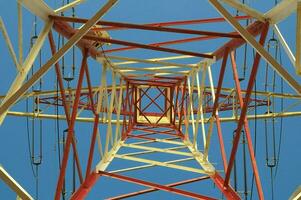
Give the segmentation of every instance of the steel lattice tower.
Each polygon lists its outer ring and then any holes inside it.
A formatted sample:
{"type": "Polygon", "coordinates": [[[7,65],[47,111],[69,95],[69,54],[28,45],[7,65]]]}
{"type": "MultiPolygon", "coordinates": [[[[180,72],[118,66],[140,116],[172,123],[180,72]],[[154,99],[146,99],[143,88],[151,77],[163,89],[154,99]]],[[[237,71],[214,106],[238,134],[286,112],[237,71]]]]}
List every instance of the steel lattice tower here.
{"type": "MultiPolygon", "coordinates": [[[[277,102],[287,100],[300,100],[301,88],[295,77],[271,52],[271,44],[276,38],[295,67],[296,74],[300,75],[301,65],[300,57],[301,15],[301,2],[294,0],[283,1],[264,14],[238,1],[230,0],[222,0],[224,4],[217,0],[209,0],[203,3],[210,4],[221,17],[192,20],[142,24],[106,21],[100,19],[119,1],[109,0],[89,19],[60,14],[82,3],[82,0],[73,1],[56,10],[51,9],[41,0],[21,0],[19,4],[19,25],[22,26],[22,15],[20,7],[23,6],[44,23],[43,29],[35,38],[29,53],[23,63],[17,58],[2,20],[0,26],[18,71],[14,81],[7,93],[2,99],[0,107],[1,124],[7,115],[29,117],[40,120],[44,119],[65,120],[67,127],[64,131],[63,151],[56,189],[53,193],[56,200],[62,199],[66,188],[67,175],[73,165],[78,184],[69,199],[84,199],[96,185],[100,177],[108,177],[149,188],[108,198],[121,199],[162,191],[194,199],[217,199],[222,196],[228,199],[240,199],[249,194],[247,188],[242,195],[237,189],[236,178],[232,178],[237,166],[243,165],[246,173],[252,174],[257,199],[264,199],[265,195],[254,149],[250,120],[263,120],[274,123],[276,118],[299,116],[300,112],[289,112],[277,106],[277,102]],[[152,31],[160,33],[194,35],[192,37],[149,44],[143,44],[110,37],[111,31],[135,30],[152,31]],[[256,91],[254,87],[262,62],[267,63],[267,70],[272,70],[290,87],[294,90],[296,94],[271,91],[256,91]],[[296,53],[295,58],[276,24],[288,17],[297,8],[297,22],[296,53]],[[166,45],[181,44],[196,41],[214,41],[220,45],[214,52],[204,53],[168,47],[166,45]],[[113,52],[121,52],[132,49],[137,49],[176,54],[176,56],[149,58],[116,56],[113,52]],[[80,66],[67,77],[63,64],[68,51],[76,47],[82,52],[75,56],[81,60],[80,66]],[[55,71],[58,91],[35,89],[43,76],[52,69],[55,71]],[[239,55],[247,45],[254,51],[249,70],[242,80],[239,69],[242,62],[239,55]],[[175,28],[179,26],[222,23],[231,26],[233,31],[216,31],[182,28],[175,28]],[[10,108],[19,101],[29,98],[35,106],[32,112],[11,112],[10,108]],[[166,184],[165,178],[169,174],[161,174],[157,172],[158,167],[170,170],[170,174],[182,173],[191,178],[166,184]],[[84,130],[88,144],[84,152],[76,138],[79,123],[88,122],[89,129],[84,130]],[[210,192],[200,193],[176,187],[201,181],[210,192]],[[38,61],[42,47],[50,49],[51,55],[39,68],[33,69],[34,63],[38,61]],[[101,68],[101,74],[92,74],[89,59],[96,61],[101,68]],[[45,106],[58,109],[56,114],[41,112],[45,106]],[[224,126],[225,121],[231,123],[234,128],[233,135],[229,136],[229,129],[224,126]],[[236,9],[244,15],[232,16],[227,6],[236,9]],[[243,164],[236,163],[239,151],[244,152],[243,164]],[[103,48],[109,44],[126,46],[121,48],[103,48]],[[155,177],[142,177],[145,169],[148,173],[152,173],[155,177]],[[66,40],[61,44],[56,42],[56,35],[66,40]],[[184,62],[190,59],[198,59],[197,63],[189,64],[184,62]],[[267,109],[265,113],[256,114],[257,108],[262,110],[267,109]],[[218,73],[212,73],[212,67],[218,68],[218,73]],[[273,32],[273,38],[269,40],[269,33],[273,32]],[[242,25],[245,20],[249,22],[246,26],[242,25]],[[75,87],[69,85],[72,79],[75,87]]],[[[5,170],[1,168],[1,178],[23,199],[34,199],[12,179],[5,170]]],[[[267,157],[268,166],[272,167],[276,160],[275,155],[271,160],[267,157]]],[[[23,31],[19,26],[20,39],[23,31]]],[[[32,161],[38,163],[37,158],[32,161]]]]}

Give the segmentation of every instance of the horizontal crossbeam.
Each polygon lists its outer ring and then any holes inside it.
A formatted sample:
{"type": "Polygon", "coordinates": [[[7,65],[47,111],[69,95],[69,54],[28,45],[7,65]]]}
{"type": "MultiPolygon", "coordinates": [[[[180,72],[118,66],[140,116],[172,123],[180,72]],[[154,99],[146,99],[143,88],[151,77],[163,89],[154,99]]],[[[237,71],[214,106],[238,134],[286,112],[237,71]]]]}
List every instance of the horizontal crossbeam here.
{"type": "Polygon", "coordinates": [[[210,200],[214,200],[216,198],[213,198],[205,196],[190,192],[167,186],[161,185],[155,183],[149,182],[142,180],[117,174],[113,173],[106,172],[102,171],[97,172],[101,175],[106,176],[124,181],[133,183],[141,185],[148,187],[154,188],[156,189],[174,193],[188,197],[196,199],[210,200]]]}
{"type": "Polygon", "coordinates": [[[115,157],[121,159],[130,160],[134,161],[139,162],[150,164],[156,165],[158,166],[171,168],[185,171],[194,172],[194,173],[207,174],[204,170],[194,168],[183,166],[161,162],[147,159],[134,157],[132,156],[127,156],[116,154],[115,157]]]}

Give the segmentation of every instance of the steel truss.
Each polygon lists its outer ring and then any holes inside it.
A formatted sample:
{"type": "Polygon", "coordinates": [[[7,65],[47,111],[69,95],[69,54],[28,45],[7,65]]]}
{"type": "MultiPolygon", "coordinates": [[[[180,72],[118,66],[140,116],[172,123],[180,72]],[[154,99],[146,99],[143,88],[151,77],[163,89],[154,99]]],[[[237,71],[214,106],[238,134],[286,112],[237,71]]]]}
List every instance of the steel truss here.
{"type": "MultiPolygon", "coordinates": [[[[260,118],[270,118],[299,115],[300,112],[267,113],[256,116],[247,113],[255,106],[269,108],[274,98],[300,100],[301,85],[264,48],[265,42],[270,26],[277,28],[276,23],[286,17],[293,10],[292,6],[296,1],[282,2],[266,14],[262,14],[255,10],[231,0],[223,1],[248,15],[233,17],[218,0],[208,0],[223,17],[219,18],[148,24],[142,25],[99,20],[118,0],[109,0],[91,19],[58,16],[58,13],[82,2],[76,1],[54,11],[41,1],[22,0],[22,4],[33,13],[45,21],[45,26],[26,60],[22,62],[14,61],[19,72],[7,95],[3,96],[0,108],[1,124],[7,114],[17,116],[31,116],[66,120],[68,126],[65,147],[55,193],[55,200],[61,199],[69,158],[74,155],[80,185],[70,199],[84,199],[95,185],[99,178],[104,176],[148,187],[148,189],[108,198],[112,199],[122,199],[154,192],[160,190],[196,199],[216,199],[218,198],[176,188],[176,186],[197,182],[212,182],[217,186],[217,190],[228,199],[237,199],[241,198],[231,185],[230,179],[242,131],[245,132],[252,171],[254,174],[258,199],[265,199],[254,152],[249,124],[249,119],[260,118]],[[133,29],[194,35],[199,37],[149,44],[143,44],[103,37],[99,37],[98,33],[104,31],[124,30],[133,29]],[[257,92],[255,98],[253,89],[260,62],[263,57],[298,94],[284,94],[257,92]],[[124,175],[121,173],[139,170],[152,169],[156,174],[156,166],[172,170],[189,172],[199,177],[166,184],[161,184],[124,175]],[[82,59],[75,89],[65,89],[59,61],[74,44],[82,50],[82,59]],[[243,91],[238,74],[235,53],[243,44],[249,44],[255,49],[256,53],[248,80],[247,88],[243,91]],[[56,116],[44,113],[31,113],[8,111],[19,99],[25,99],[36,95],[35,103],[41,105],[62,106],[65,115],[56,116]],[[208,40],[213,40],[217,38],[226,38],[227,42],[212,53],[202,53],[163,47],[167,45],[208,40]],[[92,130],[89,137],[90,145],[86,163],[81,163],[74,133],[78,121],[86,121],[92,123],[92,130]],[[59,85],[60,96],[55,96],[55,91],[45,91],[33,93],[27,92],[53,65],[59,85]],[[182,56],[148,59],[130,58],[118,56],[112,56],[106,54],[133,49],[142,49],[179,54],[182,56]],[[236,30],[228,33],[174,28],[171,26],[194,24],[224,22],[225,20],[236,30]],[[52,57],[26,81],[24,80],[48,35],[52,57]],[[210,161],[209,152],[214,127],[216,127],[219,143],[219,147],[223,168],[218,170],[210,161]],[[226,121],[235,121],[237,125],[229,157],[226,151],[227,146],[224,140],[225,133],[221,124],[226,121]],[[102,70],[99,86],[94,86],[87,61],[91,57],[101,64],[102,70]],[[108,170],[113,160],[136,162],[137,166],[108,170]],[[68,42],[57,51],[53,36],[52,29],[68,39],[68,42]],[[233,78],[233,89],[223,87],[229,59],[233,78]],[[220,60],[221,65],[216,87],[212,79],[211,66],[220,60]],[[101,51],[95,47],[106,43],[119,44],[127,47],[101,51]],[[182,64],[176,60],[197,57],[202,59],[198,64],[182,64]],[[176,155],[177,159],[162,161],[155,159],[163,155],[176,155]],[[255,19],[248,27],[241,26],[238,20],[255,19]],[[134,67],[138,62],[156,65],[155,67],[134,67]],[[99,149],[99,155],[95,155],[95,146],[100,144],[103,134],[105,139],[99,149]],[[71,26],[70,22],[84,24],[78,31],[71,26]],[[276,17],[275,12],[286,10],[282,18],[276,17]],[[80,117],[83,111],[89,112],[90,117],[80,117]],[[99,124],[106,124],[106,130],[99,130],[99,124]],[[126,149],[136,150],[130,153],[119,153],[126,149]],[[152,159],[140,157],[146,155],[155,155],[152,159]],[[195,161],[197,165],[190,166],[187,161],[195,161]],[[230,117],[221,116],[221,112],[231,114],[230,117]],[[97,165],[92,166],[96,158],[100,160],[97,165]],[[121,62],[111,62],[116,59],[121,62]]],[[[300,49],[297,49],[296,70],[300,75],[300,49]]],[[[300,17],[300,6],[298,2],[298,20],[300,17]]],[[[291,59],[289,47],[284,45],[291,59]]],[[[11,47],[12,57],[16,57],[11,47]]]]}

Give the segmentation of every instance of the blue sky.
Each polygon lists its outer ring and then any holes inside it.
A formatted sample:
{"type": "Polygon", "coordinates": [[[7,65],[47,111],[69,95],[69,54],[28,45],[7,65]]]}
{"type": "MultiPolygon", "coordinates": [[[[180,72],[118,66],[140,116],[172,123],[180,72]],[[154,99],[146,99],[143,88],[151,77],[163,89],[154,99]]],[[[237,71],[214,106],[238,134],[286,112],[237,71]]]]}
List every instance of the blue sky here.
{"type": "MultiPolygon", "coordinates": [[[[219,15],[207,1],[199,0],[182,1],[178,0],[156,0],[152,1],[132,0],[121,0],[104,16],[105,20],[146,24],[147,23],[219,17],[219,15]]],[[[1,138],[0,143],[0,164],[34,197],[36,191],[35,182],[31,169],[29,158],[26,125],[26,119],[8,116],[0,127],[1,138]]],[[[300,152],[300,144],[301,138],[298,127],[299,117],[283,119],[283,130],[280,161],[277,175],[275,179],[275,199],[287,199],[300,183],[301,177],[299,171],[301,167],[300,152]]],[[[65,122],[59,122],[60,132],[56,132],[56,122],[52,120],[43,120],[43,162],[39,169],[39,199],[53,199],[58,173],[58,159],[57,134],[62,135],[63,130],[67,127],[65,122]]],[[[101,178],[87,199],[102,199],[119,194],[137,190],[142,187],[124,183],[108,178],[101,178]]],[[[264,133],[265,125],[263,120],[257,120],[257,160],[266,199],[271,199],[270,180],[270,170],[265,164],[265,148],[264,133]]],[[[4,95],[7,91],[14,78],[16,71],[3,38],[0,33],[0,47],[1,51],[0,62],[0,94],[4,95]]],[[[152,42],[177,39],[183,37],[180,35],[162,34],[140,31],[115,31],[110,33],[112,38],[138,42],[147,44],[152,42]]],[[[0,0],[0,14],[4,21],[16,52],[17,52],[17,9],[15,1],[8,1],[0,0]]],[[[161,176],[169,174],[167,182],[185,179],[188,175],[184,173],[177,173],[158,167],[155,177],[153,170],[147,170],[142,173],[130,173],[126,174],[155,181],[159,180],[161,176]]],[[[227,40],[218,40],[214,42],[200,42],[170,46],[170,48],[177,48],[200,52],[210,52],[223,44],[227,40]]],[[[280,23],[280,28],[290,47],[295,51],[295,14],[292,14],[288,19],[280,23]]],[[[80,152],[87,152],[90,141],[89,136],[92,130],[91,124],[78,123],[76,129],[80,152]]],[[[102,5],[104,1],[88,0],[76,9],[77,16],[85,18],[91,17],[102,5]]],[[[30,35],[33,24],[33,16],[24,9],[24,56],[28,53],[30,45],[30,35]]],[[[113,54],[123,56],[143,58],[162,57],[172,55],[166,53],[150,51],[127,51],[113,54]]],[[[213,134],[212,148],[209,156],[218,168],[222,166],[220,161],[217,136],[213,134]]],[[[233,29],[227,24],[209,25],[184,26],[184,28],[204,29],[220,31],[229,31],[233,29]]],[[[253,7],[263,12],[268,10],[274,5],[274,0],[259,1],[249,0],[248,3],[253,7]]],[[[209,192],[215,187],[211,184],[204,185],[196,183],[180,187],[196,192],[209,192]]],[[[89,64],[94,85],[98,85],[101,71],[99,64],[90,59],[89,64]]],[[[55,89],[54,72],[52,68],[43,80],[43,89],[55,89]]],[[[232,133],[235,128],[235,123],[224,123],[223,128],[228,147],[230,148],[232,133]]],[[[0,180],[0,199],[15,199],[15,194],[9,190],[0,180]]],[[[264,90],[264,73],[266,62],[261,62],[260,69],[257,79],[257,90],[264,90]]],[[[293,68],[282,48],[282,63],[290,73],[294,74],[293,68]]],[[[164,192],[157,192],[158,199],[185,199],[180,196],[168,194],[164,192]]],[[[233,87],[229,61],[225,79],[225,87],[233,87]]],[[[216,85],[221,62],[217,62],[212,67],[214,81],[216,85]]],[[[46,62],[50,55],[48,43],[43,49],[43,62],[46,62]]],[[[276,143],[279,144],[280,130],[280,119],[276,119],[276,143]]],[[[25,105],[24,101],[14,106],[12,110],[25,111],[25,105]]],[[[46,2],[53,8],[57,8],[62,2],[58,0],[46,2]]],[[[252,54],[249,46],[247,61],[249,71],[252,61],[252,54]]],[[[81,58],[78,50],[76,63],[77,67],[76,72],[77,74],[81,58]]],[[[252,137],[255,133],[255,124],[252,120],[250,124],[252,137]]],[[[292,89],[284,83],[284,92],[293,93],[292,89]]],[[[277,91],[280,92],[280,79],[277,75],[277,91]]],[[[249,167],[248,178],[248,186],[251,182],[250,178],[252,175],[249,167]]],[[[149,193],[142,199],[154,199],[149,193]]],[[[238,180],[240,190],[242,190],[242,178],[238,180]]],[[[242,161],[241,151],[238,155],[238,162],[242,161]]],[[[115,162],[111,167],[118,167],[121,163],[115,162]]],[[[69,180],[67,184],[69,193],[71,189],[71,184],[69,180]]],[[[42,23],[38,20],[38,30],[42,28],[42,23]]],[[[185,62],[197,62],[200,60],[192,59],[185,62]]],[[[264,113],[264,108],[259,108],[258,113],[264,113]]],[[[71,180],[71,173],[67,173],[67,179],[71,180]]],[[[293,111],[299,111],[300,107],[294,107],[293,111]]],[[[85,162],[86,157],[82,156],[80,161],[85,162]]],[[[267,40],[272,37],[270,30],[267,40]]],[[[292,101],[287,101],[284,105],[289,105],[292,101]]],[[[113,48],[118,46],[113,45],[105,48],[113,48]]],[[[246,81],[241,84],[246,87],[246,81]]],[[[132,199],[141,199],[139,196],[132,199]]],[[[76,86],[74,81],[71,86],[76,86]]],[[[229,155],[230,149],[226,149],[229,155]]],[[[69,171],[72,166],[68,165],[69,171]]],[[[55,111],[52,107],[51,113],[55,111]]],[[[98,163],[96,158],[94,164],[98,163]]],[[[242,61],[242,57],[237,60],[242,61]]],[[[69,52],[66,57],[70,56],[69,52]]],[[[216,197],[221,198],[218,194],[216,197]]]]}

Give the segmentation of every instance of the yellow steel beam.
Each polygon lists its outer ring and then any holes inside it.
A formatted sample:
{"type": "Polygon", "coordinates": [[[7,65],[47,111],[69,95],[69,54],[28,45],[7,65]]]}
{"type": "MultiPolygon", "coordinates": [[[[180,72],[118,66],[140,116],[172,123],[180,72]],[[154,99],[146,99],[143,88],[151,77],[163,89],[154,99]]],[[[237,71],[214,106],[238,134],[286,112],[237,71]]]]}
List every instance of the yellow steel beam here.
{"type": "Polygon", "coordinates": [[[295,192],[290,196],[289,200],[300,200],[301,198],[301,185],[299,185],[295,192]]]}
{"type": "Polygon", "coordinates": [[[195,159],[204,170],[205,172],[209,174],[213,174],[215,173],[215,169],[213,165],[206,159],[204,159],[204,155],[198,150],[194,148],[193,144],[188,140],[184,140],[184,142],[188,148],[191,152],[192,154],[193,152],[194,156],[195,159]]]}
{"type": "Polygon", "coordinates": [[[107,154],[105,154],[97,165],[96,164],[95,170],[96,172],[101,171],[105,171],[106,169],[115,157],[118,151],[121,147],[123,145],[124,141],[121,141],[121,140],[117,142],[118,143],[114,145],[107,154]]]}
{"type": "Polygon", "coordinates": [[[198,173],[204,174],[208,174],[203,170],[194,168],[183,166],[167,163],[151,160],[147,159],[139,158],[131,156],[125,156],[117,154],[114,156],[117,158],[128,160],[139,162],[145,163],[158,166],[170,168],[175,169],[186,171],[198,173]]]}
{"type": "Polygon", "coordinates": [[[209,123],[209,126],[207,135],[205,139],[206,139],[206,143],[205,141],[206,144],[204,150],[204,154],[203,158],[204,160],[208,160],[209,149],[211,140],[211,138],[213,130],[213,125],[214,119],[212,116],[209,121],[210,125],[209,123]]]}
{"type": "Polygon", "coordinates": [[[108,121],[106,137],[105,150],[105,155],[108,151],[109,147],[109,143],[111,140],[111,146],[113,142],[112,127],[112,114],[114,107],[114,102],[116,94],[116,86],[115,88],[116,83],[115,76],[115,72],[112,72],[112,76],[111,79],[113,83],[112,87],[113,87],[111,95],[109,108],[108,111],[108,121]]]}
{"type": "Polygon", "coordinates": [[[134,70],[138,69],[136,70],[143,69],[158,70],[174,69],[182,69],[185,67],[181,67],[173,65],[164,66],[162,65],[163,66],[147,67],[141,67],[137,66],[133,67],[129,67],[125,66],[125,67],[118,66],[119,68],[119,70],[134,70]]]}
{"type": "MultiPolygon", "coordinates": [[[[187,79],[187,83],[189,98],[189,102],[187,111],[186,116],[187,123],[186,121],[185,125],[186,129],[185,130],[185,134],[187,138],[189,138],[189,134],[188,136],[189,130],[189,126],[188,126],[190,118],[191,116],[192,128],[192,133],[194,138],[196,133],[195,126],[194,114],[193,105],[193,89],[196,77],[195,78],[196,71],[195,69],[192,73],[191,82],[189,76],[187,79]]],[[[197,147],[197,144],[196,145],[197,147]]]]}
{"type": "MultiPolygon", "coordinates": [[[[151,140],[147,141],[144,141],[132,143],[129,144],[137,144],[135,145],[144,144],[148,144],[158,142],[157,140],[151,140]]],[[[179,137],[168,137],[170,138],[165,138],[165,140],[175,140],[181,138],[179,137]]]]}
{"type": "Polygon", "coordinates": [[[155,140],[156,142],[160,142],[169,144],[182,145],[185,143],[181,142],[175,141],[164,139],[160,139],[156,138],[155,140]]]}
{"type": "Polygon", "coordinates": [[[127,144],[123,144],[123,147],[133,148],[136,149],[147,150],[157,152],[173,154],[178,155],[188,156],[192,156],[192,154],[190,153],[178,151],[172,150],[167,148],[167,149],[162,148],[158,148],[146,146],[139,145],[127,144]]]}
{"type": "Polygon", "coordinates": [[[280,22],[285,19],[296,10],[297,6],[297,1],[299,0],[286,0],[279,2],[277,5],[266,13],[265,12],[264,16],[270,23],[275,24],[279,23],[280,22]]]}
{"type": "MultiPolygon", "coordinates": [[[[115,144],[119,138],[120,140],[121,138],[120,122],[120,116],[121,110],[123,99],[123,87],[120,87],[119,96],[117,103],[117,114],[116,119],[117,121],[115,133],[115,144]]],[[[120,79],[120,84],[122,84],[123,79],[120,79]]],[[[117,89],[117,86],[116,87],[117,89]]]]}
{"type": "Polygon", "coordinates": [[[2,33],[8,48],[10,54],[12,58],[16,68],[19,72],[21,71],[21,67],[19,63],[16,55],[14,50],[10,39],[8,34],[4,23],[1,17],[0,18],[0,29],[2,33]]]}
{"type": "MultiPolygon", "coordinates": [[[[98,150],[101,157],[102,159],[104,155],[103,151],[103,148],[100,135],[99,128],[98,126],[97,128],[97,133],[96,138],[98,146],[98,150]]],[[[116,143],[117,145],[117,142],[116,143]]]]}
{"type": "MultiPolygon", "coordinates": [[[[277,93],[261,91],[256,91],[257,98],[258,97],[264,96],[266,97],[270,96],[271,97],[283,98],[292,99],[301,99],[301,95],[292,94],[286,93],[277,93]]],[[[22,96],[22,98],[26,98],[34,96],[46,96],[57,95],[58,92],[55,90],[44,90],[46,91],[35,92],[37,91],[33,92],[27,93],[22,96]]],[[[231,93],[233,92],[233,88],[222,88],[221,91],[225,93],[231,93]]],[[[99,86],[95,86],[97,87],[92,87],[92,91],[95,92],[99,91],[99,86]]],[[[211,86],[205,86],[204,89],[204,91],[211,91],[211,86]]],[[[125,85],[116,85],[116,89],[120,89],[121,87],[124,89],[125,89],[125,85]]],[[[76,92],[74,88],[70,89],[66,89],[65,92],[71,91],[72,93],[76,92]]],[[[88,92],[88,88],[84,88],[83,87],[82,92],[88,92]]],[[[6,98],[5,97],[5,95],[0,95],[0,99],[6,98]]],[[[108,86],[107,89],[110,90],[112,89],[112,86],[108,86]]],[[[194,86],[193,90],[197,90],[197,86],[194,86]]],[[[242,90],[242,93],[245,94],[246,90],[242,90]]],[[[255,91],[250,92],[254,95],[255,93],[255,91]]],[[[213,88],[213,91],[215,91],[215,88],[213,88]]]]}
{"type": "MultiPolygon", "coordinates": [[[[145,164],[147,165],[143,165],[134,167],[125,168],[123,169],[119,169],[112,171],[109,172],[113,173],[117,173],[126,172],[130,171],[143,169],[158,166],[154,164],[145,164]]],[[[181,159],[173,160],[164,162],[162,163],[169,164],[181,162],[190,161],[194,159],[195,158],[185,158],[181,159]]]]}
{"type": "Polygon", "coordinates": [[[274,32],[277,36],[285,51],[290,60],[294,67],[296,65],[296,61],[295,57],[286,41],[280,30],[276,24],[274,24],[273,27],[274,32]]]}
{"type": "MultiPolygon", "coordinates": [[[[62,120],[66,120],[66,119],[65,115],[61,115],[47,114],[30,113],[26,112],[8,111],[10,112],[6,113],[10,116],[23,117],[31,117],[44,119],[48,119],[57,120],[55,119],[62,120]]],[[[267,114],[263,114],[251,115],[247,115],[247,119],[250,120],[260,119],[281,118],[294,117],[301,116],[301,111],[297,111],[295,112],[284,112],[276,113],[278,112],[267,114]]],[[[230,117],[220,117],[220,121],[223,122],[236,122],[239,120],[238,116],[232,116],[230,117]]],[[[75,121],[92,123],[94,122],[94,118],[90,117],[77,117],[75,121]]],[[[99,122],[99,123],[104,124],[109,122],[105,119],[100,117],[99,122]]],[[[200,124],[202,121],[206,124],[209,123],[209,118],[204,118],[204,120],[199,120],[200,124]]],[[[112,120],[112,124],[116,124],[118,120],[112,120]]],[[[138,142],[140,143],[144,143],[144,141],[142,142],[138,142]]],[[[177,125],[178,121],[176,121],[177,125]]],[[[188,122],[191,123],[191,121],[188,122]]]]}
{"type": "Polygon", "coordinates": [[[106,56],[109,58],[115,60],[119,60],[128,61],[130,62],[116,62],[113,64],[120,66],[128,64],[144,63],[151,64],[170,66],[187,67],[194,68],[198,66],[195,64],[184,64],[168,62],[164,61],[160,61],[159,59],[142,59],[132,58],[117,56],[106,56]]]}
{"type": "Polygon", "coordinates": [[[32,14],[37,16],[39,17],[46,22],[49,20],[49,15],[56,15],[56,14],[44,1],[38,0],[17,0],[17,1],[29,10],[32,14]]]}
{"type": "MultiPolygon", "coordinates": [[[[141,155],[155,153],[157,152],[153,150],[146,150],[144,151],[135,152],[123,154],[122,155],[130,156],[139,155],[141,155]]],[[[177,146],[175,147],[168,148],[166,149],[173,150],[177,150],[187,148],[186,146],[177,146]]]]}
{"type": "Polygon", "coordinates": [[[64,12],[69,9],[74,7],[84,2],[86,0],[74,0],[74,1],[59,8],[53,11],[56,13],[59,13],[64,12]]]}
{"type": "Polygon", "coordinates": [[[34,200],[34,198],[27,192],[23,189],[21,185],[16,182],[2,166],[0,164],[0,179],[2,179],[17,195],[23,200],[34,200]]]}
{"type": "MultiPolygon", "coordinates": [[[[172,60],[185,59],[194,58],[194,56],[183,55],[181,56],[173,56],[157,58],[146,59],[143,61],[147,61],[145,62],[150,61],[157,62],[157,61],[159,62],[168,60],[172,60]]],[[[115,63],[113,64],[121,65],[125,65],[138,63],[141,61],[127,61],[125,62],[121,62],[115,63]]]]}
{"type": "Polygon", "coordinates": [[[179,74],[183,74],[181,75],[189,73],[189,70],[181,71],[176,71],[164,70],[164,69],[159,67],[157,68],[158,67],[142,68],[130,67],[126,67],[118,68],[117,66],[117,70],[124,73],[133,72],[139,72],[143,71],[155,73],[162,73],[179,74]]]}
{"type": "Polygon", "coordinates": [[[197,132],[193,142],[194,146],[195,146],[197,138],[198,132],[198,128],[200,120],[201,120],[201,128],[202,132],[203,142],[204,148],[206,144],[206,142],[205,137],[206,139],[206,133],[204,121],[203,105],[204,93],[206,76],[207,70],[209,66],[208,67],[204,67],[202,71],[201,83],[200,84],[199,77],[199,73],[197,73],[197,77],[198,93],[198,109],[196,123],[196,128],[197,132]]]}
{"type": "Polygon", "coordinates": [[[264,22],[265,20],[264,14],[252,8],[245,4],[244,4],[237,0],[221,0],[226,3],[232,7],[240,11],[241,12],[246,14],[254,18],[259,20],[260,21],[264,22]]]}

